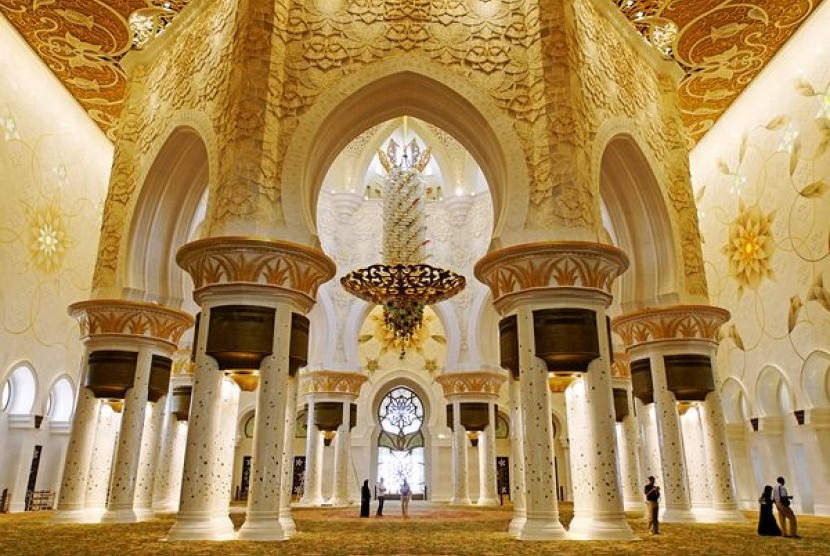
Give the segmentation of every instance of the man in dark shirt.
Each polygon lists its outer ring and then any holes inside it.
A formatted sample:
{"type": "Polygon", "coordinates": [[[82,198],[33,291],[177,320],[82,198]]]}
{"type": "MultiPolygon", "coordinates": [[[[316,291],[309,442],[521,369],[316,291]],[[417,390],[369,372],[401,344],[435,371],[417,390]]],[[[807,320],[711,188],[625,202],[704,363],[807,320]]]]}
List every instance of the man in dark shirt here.
{"type": "Polygon", "coordinates": [[[644,491],[648,508],[649,524],[649,532],[654,535],[659,534],[659,522],[658,517],[659,509],[660,487],[655,484],[655,476],[648,476],[648,483],[645,487],[644,491]]]}

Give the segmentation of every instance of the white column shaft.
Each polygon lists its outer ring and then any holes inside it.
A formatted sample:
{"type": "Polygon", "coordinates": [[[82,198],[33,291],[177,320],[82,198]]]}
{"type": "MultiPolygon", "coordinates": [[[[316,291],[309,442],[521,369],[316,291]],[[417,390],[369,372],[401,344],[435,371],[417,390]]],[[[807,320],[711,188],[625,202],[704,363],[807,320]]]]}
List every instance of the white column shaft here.
{"type": "Polygon", "coordinates": [[[488,402],[489,424],[479,435],[479,492],[478,505],[499,505],[497,489],[496,464],[496,441],[495,434],[496,424],[495,405],[488,402]]]}
{"type": "Polygon", "coordinates": [[[171,511],[170,507],[171,503],[170,486],[172,476],[172,461],[178,424],[176,416],[170,412],[170,400],[171,396],[167,396],[162,421],[156,475],[153,486],[152,509],[156,512],[162,513],[171,511]]]}
{"type": "Polygon", "coordinates": [[[255,416],[251,487],[249,493],[246,520],[239,532],[239,540],[283,540],[287,539],[280,522],[280,501],[282,493],[283,467],[286,436],[286,407],[290,388],[289,381],[289,347],[291,331],[291,311],[289,307],[278,307],[275,318],[273,355],[265,358],[261,367],[259,389],[255,416]]]}
{"type": "Polygon", "coordinates": [[[292,516],[291,503],[293,491],[294,465],[294,434],[297,410],[298,377],[292,377],[289,381],[285,418],[285,448],[283,456],[280,508],[280,521],[286,537],[290,537],[296,533],[296,526],[292,516]]]}
{"type": "Polygon", "coordinates": [[[121,414],[115,412],[105,404],[101,406],[89,474],[87,481],[87,488],[85,506],[91,518],[100,519],[106,509],[107,495],[110,487],[112,466],[118,431],[120,427],[121,414]]]}
{"type": "Polygon", "coordinates": [[[511,450],[510,485],[511,498],[513,503],[513,515],[509,527],[509,533],[511,537],[518,537],[526,521],[526,498],[524,480],[524,439],[522,423],[521,383],[512,377],[509,380],[511,434],[510,439],[511,450]]]}
{"type": "Polygon", "coordinates": [[[551,540],[565,538],[565,531],[559,519],[558,504],[556,493],[557,487],[554,474],[554,455],[552,421],[549,398],[548,373],[546,365],[535,357],[534,326],[532,311],[528,308],[521,308],[517,315],[519,346],[520,378],[522,406],[522,423],[524,439],[526,521],[519,536],[520,540],[551,540]]]}
{"type": "Polygon", "coordinates": [[[654,396],[654,404],[662,467],[661,504],[665,509],[663,520],[669,522],[695,521],[692,513],[688,482],[679,421],[674,394],[668,388],[664,360],[661,355],[654,355],[650,357],[654,396]]]}
{"type": "Polygon", "coordinates": [[[469,472],[468,449],[469,441],[467,436],[466,429],[461,423],[461,410],[460,403],[456,401],[453,406],[452,464],[453,478],[453,497],[450,503],[457,505],[469,505],[471,502],[469,492],[469,472]]]}
{"type": "Polygon", "coordinates": [[[141,449],[138,474],[136,479],[135,498],[134,506],[139,519],[149,519],[152,515],[152,500],[155,478],[162,468],[158,467],[159,459],[159,450],[161,442],[162,424],[164,410],[167,404],[167,396],[164,396],[150,406],[146,414],[141,449]]]}
{"type": "Polygon", "coordinates": [[[230,494],[219,481],[225,459],[220,451],[222,428],[222,401],[224,376],[213,358],[205,354],[210,318],[210,308],[203,308],[197,343],[196,365],[188,425],[179,509],[176,522],[169,533],[168,540],[228,540],[234,538],[234,529],[228,514],[213,510],[221,499],[228,500],[230,494]]]}
{"type": "Polygon", "coordinates": [[[309,395],[308,400],[307,441],[306,446],[306,464],[304,476],[304,492],[300,505],[311,506],[319,506],[323,504],[322,489],[322,476],[323,450],[322,435],[314,423],[314,398],[309,395]]]}
{"type": "Polygon", "coordinates": [[[113,465],[113,474],[106,511],[102,518],[102,522],[116,522],[121,523],[138,521],[140,517],[136,514],[134,506],[136,487],[147,408],[147,398],[153,352],[149,346],[140,346],[138,353],[134,383],[125,396],[117,448],[113,465]]]}
{"type": "Polygon", "coordinates": [[[334,506],[345,506],[350,503],[348,489],[348,476],[350,457],[351,439],[350,406],[350,402],[347,401],[343,403],[343,422],[338,428],[335,440],[334,470],[333,491],[330,503],[334,506]]]}
{"type": "Polygon", "coordinates": [[[641,485],[641,474],[639,468],[639,463],[637,441],[637,427],[636,418],[633,412],[633,403],[629,394],[629,414],[617,425],[618,431],[620,462],[620,468],[622,475],[624,507],[626,511],[644,511],[643,492],[641,485]]]}
{"type": "Polygon", "coordinates": [[[739,513],[731,464],[728,455],[727,443],[725,429],[725,422],[720,395],[716,390],[708,394],[700,409],[703,444],[705,448],[707,475],[710,491],[711,509],[711,519],[715,521],[744,521],[743,515],[739,513]]]}

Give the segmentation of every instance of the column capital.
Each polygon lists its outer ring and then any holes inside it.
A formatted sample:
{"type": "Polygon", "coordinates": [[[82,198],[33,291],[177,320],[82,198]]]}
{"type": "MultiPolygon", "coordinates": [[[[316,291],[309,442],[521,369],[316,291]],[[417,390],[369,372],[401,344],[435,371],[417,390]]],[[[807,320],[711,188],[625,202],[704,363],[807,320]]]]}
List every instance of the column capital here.
{"type": "Polygon", "coordinates": [[[615,379],[622,379],[630,381],[631,379],[630,358],[627,352],[621,351],[614,351],[613,356],[613,360],[611,364],[611,376],[615,379]]]}
{"type": "Polygon", "coordinates": [[[361,387],[368,377],[362,373],[356,372],[325,370],[308,370],[300,372],[300,391],[303,395],[344,396],[350,399],[354,399],[359,396],[361,387]]]}
{"type": "Polygon", "coordinates": [[[507,379],[507,372],[493,371],[466,371],[462,372],[446,372],[435,378],[443,388],[445,397],[450,401],[460,401],[473,398],[491,400],[498,399],[501,386],[507,379]]]}
{"type": "Polygon", "coordinates": [[[627,349],[640,345],[681,340],[701,340],[714,344],[718,343],[718,329],[731,317],[728,310],[709,305],[684,304],[645,309],[616,317],[612,321],[612,328],[623,340],[627,349]]]}
{"type": "Polygon", "coordinates": [[[174,350],[184,332],[194,324],[194,317],[184,312],[155,303],[117,299],[93,299],[72,304],[68,309],[69,315],[78,320],[82,340],[87,343],[101,339],[120,338],[153,340],[174,350]]]}
{"type": "Polygon", "coordinates": [[[512,298],[526,294],[534,294],[542,290],[568,289],[573,290],[591,290],[611,296],[612,281],[628,268],[628,258],[622,250],[611,245],[591,242],[571,241],[558,241],[515,245],[490,252],[476,263],[474,269],[475,276],[490,288],[496,309],[502,310],[512,298]]]}
{"type": "Polygon", "coordinates": [[[198,302],[207,291],[233,290],[241,287],[249,294],[251,287],[274,290],[289,297],[307,310],[313,306],[319,286],[335,276],[336,264],[320,250],[312,247],[282,240],[226,236],[205,238],[191,242],[181,247],[176,256],[176,263],[190,275],[194,283],[194,298],[198,302]]]}

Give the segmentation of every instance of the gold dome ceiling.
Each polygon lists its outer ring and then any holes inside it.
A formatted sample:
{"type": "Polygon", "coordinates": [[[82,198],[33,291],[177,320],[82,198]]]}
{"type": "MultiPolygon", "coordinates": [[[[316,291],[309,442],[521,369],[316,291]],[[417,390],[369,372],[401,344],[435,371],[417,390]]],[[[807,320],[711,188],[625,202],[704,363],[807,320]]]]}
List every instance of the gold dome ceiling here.
{"type": "MultiPolygon", "coordinates": [[[[703,135],[822,0],[607,0],[614,1],[634,24],[641,29],[643,18],[667,18],[677,25],[672,54],[687,74],[680,85],[680,103],[685,123],[694,141],[703,135]]],[[[90,117],[112,138],[125,93],[125,75],[118,61],[132,48],[135,38],[127,19],[137,10],[155,10],[166,19],[172,19],[188,0],[0,0],[0,10],[88,112],[90,117]]]]}

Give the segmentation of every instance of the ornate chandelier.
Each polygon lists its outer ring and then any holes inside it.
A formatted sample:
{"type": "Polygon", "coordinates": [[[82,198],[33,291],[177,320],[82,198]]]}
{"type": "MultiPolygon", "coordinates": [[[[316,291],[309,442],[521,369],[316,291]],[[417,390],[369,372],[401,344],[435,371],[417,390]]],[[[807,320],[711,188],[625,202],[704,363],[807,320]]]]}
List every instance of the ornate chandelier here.
{"type": "Polygon", "coordinates": [[[466,283],[465,278],[449,270],[425,264],[427,243],[424,219],[424,186],[420,175],[430,159],[430,148],[422,152],[414,139],[403,147],[399,159],[398,152],[399,145],[391,139],[385,152],[379,151],[380,162],[387,173],[383,190],[383,232],[382,247],[383,263],[355,270],[342,277],[341,284],[347,292],[363,300],[383,306],[385,326],[401,344],[401,359],[413,335],[421,325],[425,306],[451,298],[462,290],[466,283]]]}

